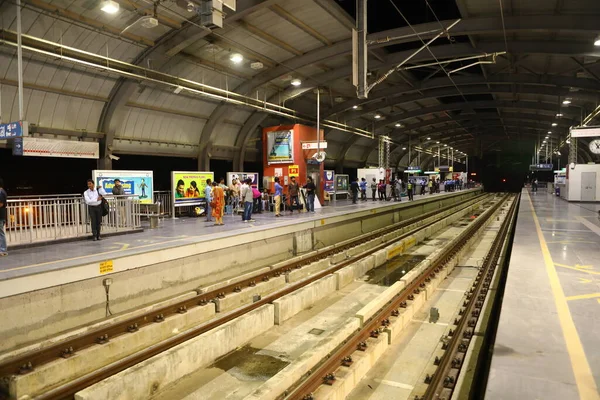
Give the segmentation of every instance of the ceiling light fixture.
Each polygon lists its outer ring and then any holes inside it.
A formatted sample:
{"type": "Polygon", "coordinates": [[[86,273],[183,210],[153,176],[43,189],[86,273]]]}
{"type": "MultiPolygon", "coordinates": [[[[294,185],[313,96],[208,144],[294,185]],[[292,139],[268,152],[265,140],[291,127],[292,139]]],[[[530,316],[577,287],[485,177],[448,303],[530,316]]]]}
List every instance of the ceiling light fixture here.
{"type": "Polygon", "coordinates": [[[566,99],[564,100],[563,100],[562,104],[565,105],[571,104],[571,100],[570,99],[566,99]]]}
{"type": "Polygon", "coordinates": [[[558,125],[557,123],[552,123],[553,128],[554,127],[558,125]]]}
{"type": "Polygon", "coordinates": [[[552,131],[549,131],[546,133],[551,134],[552,134],[552,131]]]}
{"type": "Polygon", "coordinates": [[[110,14],[114,14],[118,12],[119,10],[119,5],[120,4],[115,1],[111,0],[106,0],[102,2],[101,10],[106,13],[110,14]]]}
{"type": "Polygon", "coordinates": [[[447,147],[447,144],[444,144],[444,147],[447,147]]]}
{"type": "Polygon", "coordinates": [[[427,140],[431,140],[431,137],[427,137],[427,140]]]}
{"type": "Polygon", "coordinates": [[[406,150],[406,147],[403,147],[402,150],[406,150]]]}
{"type": "Polygon", "coordinates": [[[436,144],[439,144],[441,142],[437,141],[436,140],[436,144]]]}
{"type": "Polygon", "coordinates": [[[544,140],[543,142],[545,145],[546,141],[546,140],[544,140]]]}
{"type": "Polygon", "coordinates": [[[562,113],[558,113],[557,112],[556,117],[561,117],[564,115],[562,113]]]}
{"type": "Polygon", "coordinates": [[[292,79],[291,81],[291,85],[296,86],[296,87],[301,85],[301,80],[296,78],[297,79],[292,79]]]}
{"type": "Polygon", "coordinates": [[[381,117],[381,115],[379,114],[375,114],[374,117],[376,119],[380,119],[381,117]]]}
{"type": "Polygon", "coordinates": [[[595,47],[596,46],[599,46],[600,48],[600,35],[598,36],[597,36],[594,42],[595,47]]]}
{"type": "Polygon", "coordinates": [[[397,123],[396,122],[395,127],[399,128],[403,126],[401,125],[403,124],[397,123]]]}
{"type": "Polygon", "coordinates": [[[232,55],[231,53],[230,59],[233,63],[237,64],[241,63],[244,59],[243,55],[242,55],[238,53],[233,53],[232,55]]]}
{"type": "Polygon", "coordinates": [[[355,109],[358,109],[358,105],[355,105],[351,108],[355,109]]]}
{"type": "Polygon", "coordinates": [[[568,144],[572,143],[571,142],[570,139],[567,139],[565,142],[568,144]]]}

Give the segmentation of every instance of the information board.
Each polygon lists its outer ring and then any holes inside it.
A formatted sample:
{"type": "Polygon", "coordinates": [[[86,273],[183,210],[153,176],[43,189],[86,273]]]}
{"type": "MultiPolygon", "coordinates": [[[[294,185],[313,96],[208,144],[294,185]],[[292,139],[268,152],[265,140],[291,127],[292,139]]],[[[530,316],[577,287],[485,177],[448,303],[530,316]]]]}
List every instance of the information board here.
{"type": "Polygon", "coordinates": [[[11,139],[19,137],[28,136],[28,121],[17,121],[3,124],[0,124],[0,140],[5,139],[11,139]]]}
{"type": "Polygon", "coordinates": [[[111,195],[115,179],[119,179],[124,190],[124,195],[137,195],[141,204],[154,204],[153,193],[154,189],[153,182],[153,171],[131,171],[109,170],[94,170],[92,173],[93,179],[97,186],[103,188],[107,194],[111,195]]]}
{"type": "Polygon", "coordinates": [[[324,191],[331,193],[335,192],[335,171],[331,170],[324,170],[324,180],[323,178],[324,186],[324,191]]]}
{"type": "Polygon", "coordinates": [[[209,179],[214,180],[214,172],[188,172],[174,171],[172,174],[172,183],[173,203],[175,207],[197,205],[204,203],[205,199],[205,195],[204,191],[206,187],[206,180],[209,179]]]}

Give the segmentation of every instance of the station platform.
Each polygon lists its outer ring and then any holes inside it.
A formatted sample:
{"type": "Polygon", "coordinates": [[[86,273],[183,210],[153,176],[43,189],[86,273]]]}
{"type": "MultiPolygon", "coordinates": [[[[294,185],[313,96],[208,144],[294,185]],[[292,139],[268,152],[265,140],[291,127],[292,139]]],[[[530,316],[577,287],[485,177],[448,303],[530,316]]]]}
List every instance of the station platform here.
{"type": "Polygon", "coordinates": [[[552,400],[598,400],[600,383],[600,223],[598,216],[600,203],[571,203],[545,192],[532,193],[525,189],[521,196],[515,235],[485,398],[487,400],[536,399],[552,400]]]}
{"type": "MultiPolygon", "coordinates": [[[[409,202],[404,198],[402,202],[384,201],[360,201],[355,205],[348,200],[339,200],[312,213],[284,212],[282,218],[276,218],[272,212],[252,215],[256,222],[243,224],[239,215],[225,215],[224,220],[225,226],[216,226],[211,222],[205,222],[205,217],[169,219],[162,221],[158,229],[147,230],[143,232],[105,238],[99,242],[88,240],[13,250],[9,249],[9,256],[2,259],[0,266],[0,298],[49,287],[96,277],[100,275],[127,270],[207,252],[211,247],[207,243],[242,235],[246,236],[239,244],[271,237],[282,233],[273,229],[280,228],[290,230],[310,229],[310,225],[301,227],[300,223],[319,224],[332,223],[349,216],[360,219],[361,213],[370,213],[378,210],[405,205],[409,202]],[[48,275],[58,271],[65,273],[48,275]]],[[[456,195],[479,191],[479,188],[462,191],[421,196],[417,195],[412,203],[424,202],[446,196],[452,197],[456,195]]]]}

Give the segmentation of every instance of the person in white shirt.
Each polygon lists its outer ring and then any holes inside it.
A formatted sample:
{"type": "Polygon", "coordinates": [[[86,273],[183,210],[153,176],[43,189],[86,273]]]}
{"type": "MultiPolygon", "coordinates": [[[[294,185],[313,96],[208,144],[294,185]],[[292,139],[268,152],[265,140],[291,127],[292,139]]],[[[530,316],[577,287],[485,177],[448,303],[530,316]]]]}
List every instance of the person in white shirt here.
{"type": "Polygon", "coordinates": [[[102,188],[95,189],[94,181],[92,179],[88,179],[87,183],[88,189],[84,193],[84,200],[88,207],[89,215],[90,215],[92,232],[94,241],[101,240],[100,235],[102,216],[102,200],[106,193],[102,188]]]}

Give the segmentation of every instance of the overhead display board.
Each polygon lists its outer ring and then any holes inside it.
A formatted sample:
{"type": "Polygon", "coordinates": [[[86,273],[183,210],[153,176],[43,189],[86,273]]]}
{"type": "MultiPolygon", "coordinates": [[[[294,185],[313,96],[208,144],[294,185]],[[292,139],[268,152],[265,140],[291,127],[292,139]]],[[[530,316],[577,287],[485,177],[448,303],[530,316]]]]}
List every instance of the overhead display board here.
{"type": "Polygon", "coordinates": [[[267,132],[267,151],[268,149],[267,160],[268,164],[294,163],[293,145],[294,139],[294,130],[285,130],[283,131],[277,131],[267,132]]]}
{"type": "Polygon", "coordinates": [[[435,172],[453,172],[453,167],[451,166],[439,166],[434,168],[435,172]]]}
{"type": "Polygon", "coordinates": [[[530,165],[530,171],[553,171],[553,164],[532,164],[534,165],[530,165]]]}
{"type": "Polygon", "coordinates": [[[587,127],[581,127],[571,128],[570,130],[570,134],[572,138],[585,137],[600,137],[600,127],[598,126],[591,126],[587,127]]]}
{"type": "Polygon", "coordinates": [[[108,194],[112,194],[112,190],[114,186],[114,180],[119,179],[124,190],[124,195],[137,195],[141,204],[154,204],[153,193],[154,189],[153,182],[153,171],[131,171],[109,170],[94,170],[92,173],[92,178],[98,187],[102,187],[108,194]]]}
{"type": "Polygon", "coordinates": [[[64,158],[75,158],[98,159],[100,151],[98,142],[90,142],[70,140],[62,140],[32,137],[22,137],[22,156],[29,156],[53,157],[64,158]]]}
{"type": "Polygon", "coordinates": [[[214,180],[214,172],[192,172],[172,171],[172,183],[173,203],[174,207],[197,205],[204,203],[205,199],[205,195],[204,191],[206,187],[206,180],[209,179],[214,180]]]}

